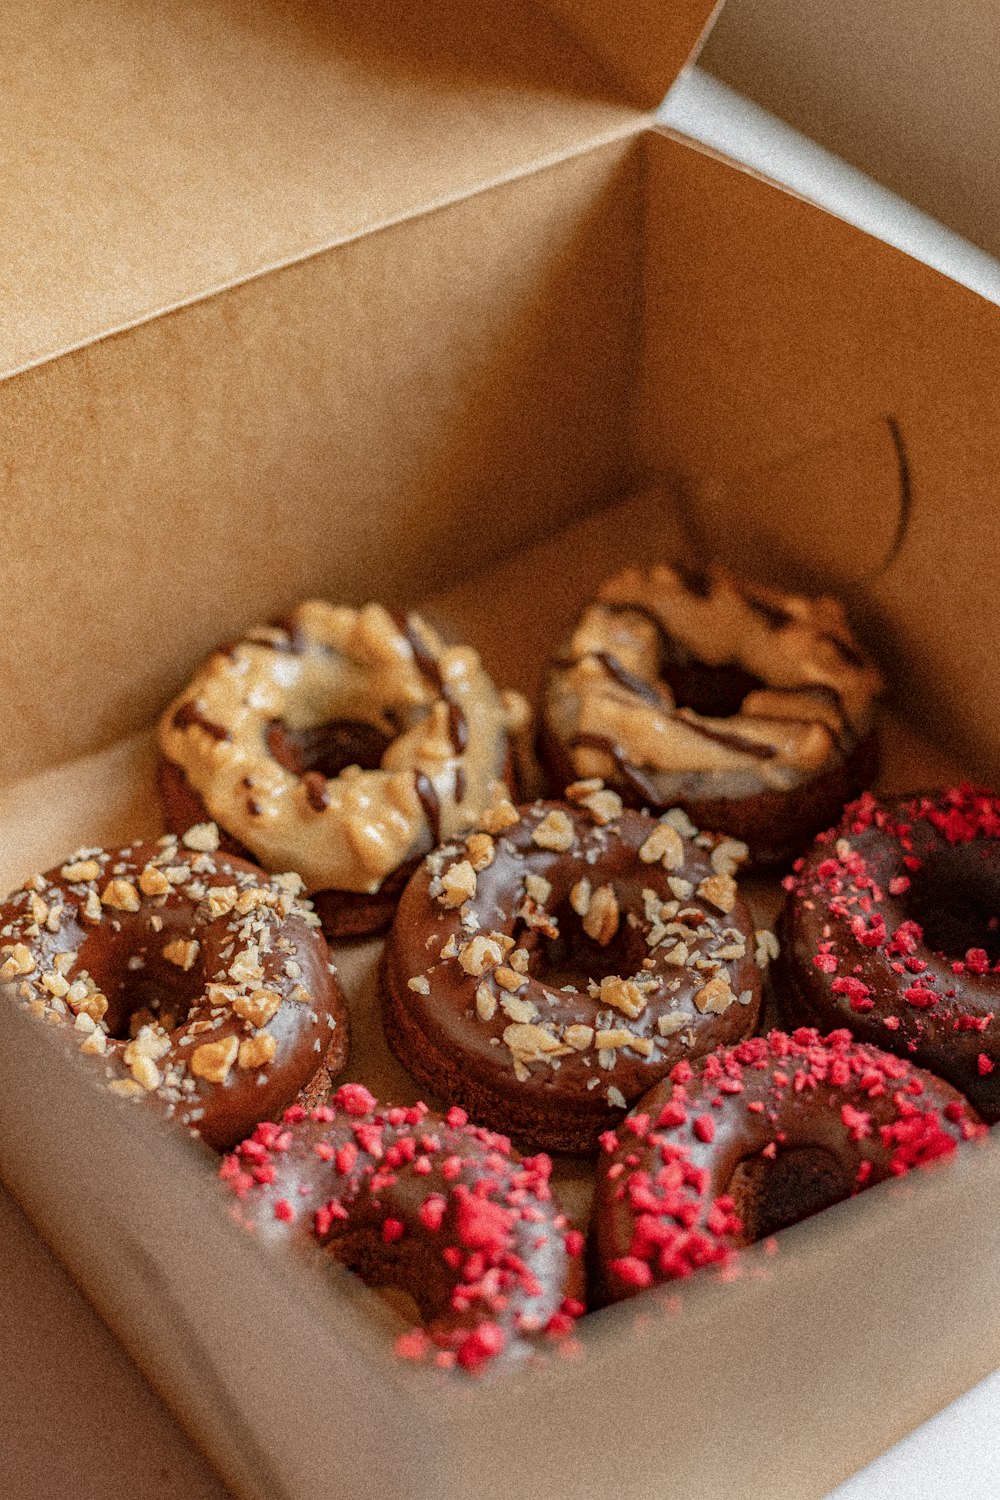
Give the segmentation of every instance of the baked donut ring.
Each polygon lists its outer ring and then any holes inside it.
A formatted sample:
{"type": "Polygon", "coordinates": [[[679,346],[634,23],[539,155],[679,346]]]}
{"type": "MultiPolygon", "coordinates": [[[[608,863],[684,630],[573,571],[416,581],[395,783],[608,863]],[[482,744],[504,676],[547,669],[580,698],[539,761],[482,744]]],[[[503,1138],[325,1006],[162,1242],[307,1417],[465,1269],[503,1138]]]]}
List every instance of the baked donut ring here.
{"type": "Polygon", "coordinates": [[[956,1086],[990,1124],[1000,1120],[1000,797],[964,784],[951,790],[886,799],[865,795],[845,809],[840,824],[819,837],[785,882],[788,893],[780,924],[784,942],[779,999],[783,1016],[792,1024],[849,1026],[856,1035],[914,1060],[956,1086]]]}
{"type": "Polygon", "coordinates": [[[710,1054],[692,1066],[683,1063],[642,1099],[635,1113],[602,1141],[592,1232],[593,1259],[602,1302],[621,1300],[652,1284],[686,1276],[702,1266],[725,1266],[735,1247],[748,1245],[881,1181],[953,1153],[957,1143],[983,1134],[986,1128],[966,1100],[942,1080],[893,1055],[855,1041],[845,1029],[824,1037],[805,1027],[789,1035],[777,1031],[710,1054]]]}
{"type": "Polygon", "coordinates": [[[314,912],[301,897],[297,875],[268,876],[244,861],[216,853],[217,834],[212,824],[193,827],[179,843],[174,837],[113,850],[81,849],[59,867],[31,878],[0,907],[0,979],[19,1005],[68,1034],[114,1093],[145,1100],[216,1149],[226,1149],[292,1100],[324,1060],[333,1073],[345,1066],[348,1048],[347,1013],[314,912]]]}
{"type": "Polygon", "coordinates": [[[745,847],[728,838],[700,834],[676,809],[660,821],[622,806],[621,798],[596,781],[568,788],[578,805],[539,802],[519,809],[501,802],[463,847],[450,843],[427,857],[406,887],[386,946],[383,1019],[390,1047],[422,1086],[465,1107],[473,1117],[539,1150],[594,1152],[600,1134],[678,1061],[747,1035],[756,1025],[771,934],[758,934],[731,878],[745,847]]]}
{"type": "Polygon", "coordinates": [[[160,785],[167,825],[178,831],[205,817],[216,821],[229,848],[273,870],[296,869],[302,876],[330,938],[376,931],[388,922],[405,880],[421,854],[443,839],[457,837],[473,826],[494,785],[510,774],[508,732],[525,724],[528,709],[519,695],[498,693],[472,648],[446,645],[416,614],[396,619],[377,603],[356,609],[315,601],[301,604],[282,625],[260,627],[212,654],[159,723],[160,785]]]}
{"type": "Polygon", "coordinates": [[[324,1251],[373,1286],[392,1286],[412,1296],[425,1326],[397,1339],[398,1354],[477,1372],[499,1356],[517,1359],[551,1338],[565,1335],[584,1308],[583,1235],[569,1226],[550,1190],[548,1158],[519,1159],[505,1138],[468,1123],[464,1111],[453,1107],[444,1118],[430,1113],[422,1103],[406,1108],[381,1108],[364,1086],[347,1083],[324,1107],[288,1109],[281,1125],[263,1124],[224,1161],[220,1175],[234,1197],[233,1218],[264,1240],[324,1251]]]}
{"type": "Polygon", "coordinates": [[[558,788],[577,777],[601,776],[632,804],[657,809],[680,805],[699,827],[722,829],[747,843],[754,865],[785,863],[874,776],[877,754],[872,718],[880,677],[860,653],[838,602],[830,598],[811,599],[741,583],[716,568],[698,576],[659,564],[646,573],[632,567],[605,583],[582,617],[546,680],[538,750],[558,788]]]}

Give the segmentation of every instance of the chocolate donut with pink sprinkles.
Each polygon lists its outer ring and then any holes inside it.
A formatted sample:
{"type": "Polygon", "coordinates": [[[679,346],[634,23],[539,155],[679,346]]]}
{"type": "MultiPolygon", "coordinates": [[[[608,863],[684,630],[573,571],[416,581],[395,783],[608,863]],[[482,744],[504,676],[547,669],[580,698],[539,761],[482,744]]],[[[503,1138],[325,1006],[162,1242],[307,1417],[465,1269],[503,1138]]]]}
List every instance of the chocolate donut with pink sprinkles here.
{"type": "Polygon", "coordinates": [[[788,893],[779,925],[782,955],[774,974],[783,1018],[788,1025],[848,1026],[856,1036],[913,1059],[960,1089],[991,1124],[1000,1116],[1000,796],[965,784],[945,791],[880,800],[867,793],[846,808],[841,823],[821,836],[784,882],[788,893]]]}
{"type": "Polygon", "coordinates": [[[727,1267],[737,1248],[752,1243],[884,1180],[951,1154],[960,1141],[978,1137],[987,1130],[967,1101],[948,1084],[892,1054],[857,1042],[843,1028],[823,1038],[814,1029],[802,1028],[791,1034],[777,1031],[713,1052],[693,1065],[683,1062],[644,1097],[618,1130],[604,1135],[598,1169],[592,1250],[600,1301],[620,1301],[651,1285],[689,1276],[702,1266],[727,1267]]]}
{"type": "Polygon", "coordinates": [[[518,1358],[566,1336],[584,1309],[583,1235],[564,1216],[549,1187],[549,1157],[518,1158],[507,1138],[470,1123],[459,1107],[439,1117],[421,1103],[408,1107],[382,1107],[362,1084],[340,1086],[329,1104],[287,1109],[280,1123],[263,1123],[225,1159],[219,1174],[233,1198],[232,1217],[257,1236],[315,1254],[318,1249],[355,1271],[369,1286],[398,1288],[415,1299],[423,1324],[396,1339],[397,1354],[409,1359],[479,1373],[499,1357],[518,1358]]]}

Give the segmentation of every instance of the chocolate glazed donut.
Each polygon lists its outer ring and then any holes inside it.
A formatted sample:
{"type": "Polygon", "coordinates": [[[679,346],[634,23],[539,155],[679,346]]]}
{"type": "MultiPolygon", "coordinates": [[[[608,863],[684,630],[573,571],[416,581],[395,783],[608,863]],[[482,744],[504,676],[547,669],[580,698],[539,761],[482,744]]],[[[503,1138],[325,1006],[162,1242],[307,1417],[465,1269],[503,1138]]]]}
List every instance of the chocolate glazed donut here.
{"type": "Polygon", "coordinates": [[[700,835],[681,812],[668,813],[661,822],[622,807],[621,798],[595,781],[571,786],[576,805],[537,803],[517,810],[501,803],[463,847],[448,844],[426,859],[405,890],[386,948],[383,1014],[387,1039],[401,1061],[424,1088],[461,1103],[474,1118],[543,1150],[591,1152],[603,1130],[679,1060],[748,1034],[756,1025],[771,934],[757,934],[732,877],[745,847],[721,836],[700,835]]]}
{"type": "Polygon", "coordinates": [[[281,625],[260,627],[215,653],[161,719],[159,783],[168,826],[178,831],[209,817],[221,828],[226,848],[275,869],[293,868],[302,873],[329,938],[374,932],[389,921],[403,886],[422,854],[436,842],[469,831],[497,783],[511,773],[508,732],[522,726],[528,710],[517,694],[499,694],[470,647],[446,647],[417,615],[393,616],[376,604],[357,610],[316,601],[304,603],[281,625]]]}
{"type": "Polygon", "coordinates": [[[374,1286],[399,1288],[416,1300],[424,1326],[400,1337],[395,1348],[401,1356],[478,1372],[500,1355],[511,1360],[569,1332],[583,1305],[582,1234],[570,1227],[549,1189],[548,1158],[519,1159],[506,1138],[469,1124],[463,1111],[453,1107],[445,1117],[430,1114],[423,1103],[406,1108],[382,1108],[362,1085],[343,1085],[327,1106],[288,1109],[280,1125],[262,1124],[224,1163],[220,1174],[234,1198],[232,1217],[258,1237],[309,1252],[321,1250],[374,1286]]]}
{"type": "Polygon", "coordinates": [[[954,789],[885,800],[866,795],[845,809],[840,825],[821,836],[785,883],[788,893],[780,921],[783,943],[779,994],[782,1013],[791,1024],[846,1025],[858,1036],[918,1061],[960,1089],[991,1124],[1000,1118],[1000,799],[991,792],[964,785],[954,789]]]}
{"type": "Polygon", "coordinates": [[[291,1101],[323,1063],[332,1074],[344,1068],[349,1047],[346,1007],[312,909],[301,897],[297,875],[271,876],[241,860],[218,854],[213,824],[191,828],[181,845],[172,837],[115,850],[82,849],[60,867],[32,878],[0,907],[0,978],[17,1004],[63,1031],[97,1075],[118,1095],[146,1101],[217,1149],[225,1149],[291,1101]]]}
{"type": "Polygon", "coordinates": [[[660,564],[645,574],[633,568],[608,581],[584,613],[546,681],[538,747],[556,789],[577,776],[600,775],[632,805],[654,809],[680,805],[698,826],[723,829],[747,843],[753,864],[785,863],[876,773],[877,751],[872,722],[879,675],[860,654],[839,604],[830,598],[810,599],[735,582],[719,569],[697,575],[660,564]]]}
{"type": "Polygon", "coordinates": [[[958,1142],[978,1137],[987,1129],[965,1099],[943,1081],[893,1055],[855,1041],[845,1029],[823,1038],[807,1027],[788,1035],[779,1031],[716,1051],[692,1066],[684,1062],[641,1100],[634,1115],[603,1139],[591,1238],[600,1301],[618,1301],[654,1283],[685,1277],[703,1266],[725,1266],[736,1247],[747,1245],[887,1179],[951,1154],[958,1142]]]}

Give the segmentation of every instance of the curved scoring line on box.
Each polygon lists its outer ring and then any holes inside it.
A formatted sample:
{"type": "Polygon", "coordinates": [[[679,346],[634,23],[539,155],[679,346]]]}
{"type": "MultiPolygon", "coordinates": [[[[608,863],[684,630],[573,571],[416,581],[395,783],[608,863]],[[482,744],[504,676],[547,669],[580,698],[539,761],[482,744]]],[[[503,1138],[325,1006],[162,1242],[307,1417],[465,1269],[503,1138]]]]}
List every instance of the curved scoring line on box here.
{"type": "Polygon", "coordinates": [[[901,427],[897,419],[888,414],[885,419],[895,451],[899,470],[899,510],[895,532],[882,563],[872,576],[877,577],[884,575],[898,559],[910,527],[913,509],[912,473],[901,427]]]}

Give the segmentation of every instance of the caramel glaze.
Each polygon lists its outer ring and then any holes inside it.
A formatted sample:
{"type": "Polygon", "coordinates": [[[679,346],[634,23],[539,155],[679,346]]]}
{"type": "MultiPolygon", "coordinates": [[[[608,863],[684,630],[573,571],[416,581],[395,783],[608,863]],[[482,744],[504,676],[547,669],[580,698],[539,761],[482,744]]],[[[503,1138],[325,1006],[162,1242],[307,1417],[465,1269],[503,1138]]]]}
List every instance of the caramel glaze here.
{"type": "Polygon", "coordinates": [[[80,852],[63,865],[31,880],[0,907],[0,973],[14,1002],[52,1023],[78,1046],[86,1063],[117,1093],[143,1100],[217,1149],[225,1149],[291,1101],[324,1060],[334,1073],[345,1065],[348,1048],[347,1011],[311,906],[300,898],[298,876],[273,877],[241,859],[211,851],[193,852],[169,837],[158,843],[80,852]]]}
{"type": "Polygon", "coordinates": [[[712,1053],[690,1066],[683,1064],[642,1098],[633,1116],[605,1138],[599,1162],[591,1248],[599,1301],[627,1298],[648,1285],[687,1276],[704,1266],[725,1266],[735,1248],[754,1242],[886,1179],[952,1154],[958,1142],[982,1135],[985,1129],[969,1102],[943,1080],[878,1048],[857,1043],[845,1029],[824,1037],[804,1027],[791,1035],[775,1032],[712,1053]]]}
{"type": "Polygon", "coordinates": [[[448,882],[474,846],[449,845],[424,860],[404,891],[387,945],[383,1013],[388,1041],[404,1065],[423,1086],[466,1107],[473,1117],[538,1149],[592,1152],[601,1132],[677,1061],[752,1032],[758,1016],[762,984],[751,918],[732,888],[725,913],[697,890],[716,873],[718,837],[682,838],[672,829],[679,860],[670,870],[639,855],[660,824],[616,801],[619,814],[602,825],[586,809],[541,802],[520,809],[492,842],[492,862],[475,876],[475,894],[458,908],[444,904],[448,882]],[[560,851],[540,846],[553,813],[569,832],[569,846],[560,851]],[[616,912],[613,935],[594,922],[606,886],[616,912]],[[593,893],[588,917],[581,917],[580,882],[587,880],[593,893]],[[477,939],[485,964],[477,974],[477,939]]]}
{"type": "Polygon", "coordinates": [[[781,1011],[790,1023],[849,1027],[857,1036],[915,1060],[961,1089],[989,1123],[1000,1117],[1000,797],[967,787],[887,800],[866,795],[845,809],[840,824],[822,835],[786,881],[787,897],[780,921],[783,951],[779,969],[781,1011]]]}
{"type": "Polygon", "coordinates": [[[287,1245],[349,1266],[370,1285],[401,1289],[416,1301],[424,1328],[399,1339],[397,1351],[412,1358],[433,1357],[436,1364],[478,1370],[497,1357],[516,1358],[568,1331],[583,1308],[582,1235],[571,1229],[548,1185],[550,1164],[547,1158],[519,1159],[506,1138],[468,1123],[464,1112],[453,1107],[445,1117],[429,1113],[423,1103],[405,1108],[382,1108],[362,1085],[344,1085],[326,1105],[289,1109],[280,1125],[263,1125],[223,1163],[221,1174],[237,1222],[266,1242],[287,1245]]]}

